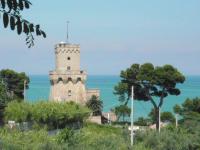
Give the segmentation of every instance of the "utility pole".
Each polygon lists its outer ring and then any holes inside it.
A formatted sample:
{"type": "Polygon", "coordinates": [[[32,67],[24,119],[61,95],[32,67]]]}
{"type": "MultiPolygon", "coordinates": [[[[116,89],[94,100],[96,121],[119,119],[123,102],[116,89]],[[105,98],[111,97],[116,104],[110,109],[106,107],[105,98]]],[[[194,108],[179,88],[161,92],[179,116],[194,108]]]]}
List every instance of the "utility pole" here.
{"type": "Polygon", "coordinates": [[[131,91],[131,146],[133,146],[133,137],[134,139],[133,134],[133,108],[134,94],[134,86],[132,86],[131,91]]]}
{"type": "Polygon", "coordinates": [[[67,40],[66,38],[67,45],[69,42],[69,23],[71,22],[67,21],[67,40]]]}
{"type": "Polygon", "coordinates": [[[176,129],[178,126],[178,114],[175,114],[176,124],[176,129]]]}
{"type": "Polygon", "coordinates": [[[26,80],[24,80],[24,89],[23,93],[24,97],[24,101],[25,101],[26,95],[26,80]]]}

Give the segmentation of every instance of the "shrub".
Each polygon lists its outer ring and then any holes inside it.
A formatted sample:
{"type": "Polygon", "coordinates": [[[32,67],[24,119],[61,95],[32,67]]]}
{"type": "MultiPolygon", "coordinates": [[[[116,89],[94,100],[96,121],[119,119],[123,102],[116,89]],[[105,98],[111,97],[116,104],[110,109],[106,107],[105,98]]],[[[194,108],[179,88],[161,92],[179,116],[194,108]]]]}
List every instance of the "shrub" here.
{"type": "Polygon", "coordinates": [[[166,128],[162,129],[160,133],[151,130],[147,131],[140,131],[136,134],[135,141],[136,139],[136,144],[141,144],[148,148],[155,150],[189,150],[196,150],[198,149],[200,145],[198,145],[200,137],[200,136],[195,136],[192,134],[181,128],[177,129],[170,127],[171,128],[166,128]]]}
{"type": "Polygon", "coordinates": [[[31,104],[26,102],[21,102],[13,101],[7,104],[9,105],[5,108],[4,116],[6,121],[11,120],[18,122],[20,122],[31,121],[32,117],[32,106],[31,104]]]}
{"type": "Polygon", "coordinates": [[[42,101],[44,102],[39,102],[32,104],[25,102],[16,102],[16,101],[8,104],[8,106],[5,110],[5,119],[6,121],[11,120],[13,120],[17,122],[25,122],[30,121],[28,122],[33,122],[42,126],[47,126],[52,129],[59,128],[63,128],[68,124],[75,122],[76,123],[81,123],[88,116],[90,112],[88,108],[79,105],[74,103],[64,103],[48,102],[42,101]]]}

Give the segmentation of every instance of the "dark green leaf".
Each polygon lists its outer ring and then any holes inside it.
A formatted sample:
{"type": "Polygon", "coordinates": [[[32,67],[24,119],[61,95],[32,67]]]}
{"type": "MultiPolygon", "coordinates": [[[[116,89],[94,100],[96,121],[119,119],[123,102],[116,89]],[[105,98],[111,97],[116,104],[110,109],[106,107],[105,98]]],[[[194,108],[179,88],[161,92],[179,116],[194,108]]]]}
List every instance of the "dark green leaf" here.
{"type": "Polygon", "coordinates": [[[11,30],[14,30],[15,28],[15,19],[12,15],[10,18],[10,24],[11,30]]]}
{"type": "Polygon", "coordinates": [[[41,31],[42,36],[45,38],[46,38],[46,33],[43,31],[41,31]]]}
{"type": "Polygon", "coordinates": [[[6,3],[5,5],[5,0],[0,0],[1,2],[2,8],[5,9],[6,3]]]}
{"type": "Polygon", "coordinates": [[[19,0],[19,3],[18,3],[20,10],[23,10],[24,6],[23,4],[23,0],[19,0]]]}
{"type": "Polygon", "coordinates": [[[7,0],[7,5],[10,11],[12,8],[12,0],[7,0]]]}
{"type": "Polygon", "coordinates": [[[40,26],[41,25],[36,25],[36,35],[39,36],[41,35],[40,26]]]}
{"type": "Polygon", "coordinates": [[[32,24],[29,25],[30,31],[30,32],[34,32],[34,25],[32,24]]]}
{"type": "Polygon", "coordinates": [[[30,7],[28,2],[26,0],[25,2],[25,8],[29,9],[30,7]]]}
{"type": "Polygon", "coordinates": [[[5,29],[8,25],[9,21],[9,17],[7,13],[5,11],[3,15],[3,21],[5,29]]]}
{"type": "Polygon", "coordinates": [[[17,5],[17,0],[12,0],[13,2],[13,8],[16,12],[17,8],[18,4],[17,5]]]}
{"type": "Polygon", "coordinates": [[[20,35],[22,31],[22,23],[20,19],[18,17],[18,21],[16,22],[17,28],[17,33],[20,35]]]}
{"type": "Polygon", "coordinates": [[[24,29],[23,31],[26,35],[27,34],[29,33],[29,29],[27,24],[24,22],[24,27],[23,25],[24,29]]]}

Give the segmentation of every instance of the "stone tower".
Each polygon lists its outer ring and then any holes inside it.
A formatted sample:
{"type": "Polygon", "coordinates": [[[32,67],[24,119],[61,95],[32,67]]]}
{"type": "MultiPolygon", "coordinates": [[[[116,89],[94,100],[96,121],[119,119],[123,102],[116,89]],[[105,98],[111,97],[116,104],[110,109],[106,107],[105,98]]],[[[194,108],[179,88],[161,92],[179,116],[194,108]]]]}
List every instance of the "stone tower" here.
{"type": "Polygon", "coordinates": [[[60,43],[55,45],[55,51],[56,67],[54,71],[50,71],[49,75],[50,79],[51,86],[50,91],[50,95],[49,99],[51,100],[60,102],[61,101],[74,101],[74,102],[83,104],[93,95],[99,96],[99,90],[95,89],[89,90],[86,89],[85,82],[87,78],[87,76],[86,71],[80,70],[80,46],[75,44],[71,44],[62,42],[60,43]]]}

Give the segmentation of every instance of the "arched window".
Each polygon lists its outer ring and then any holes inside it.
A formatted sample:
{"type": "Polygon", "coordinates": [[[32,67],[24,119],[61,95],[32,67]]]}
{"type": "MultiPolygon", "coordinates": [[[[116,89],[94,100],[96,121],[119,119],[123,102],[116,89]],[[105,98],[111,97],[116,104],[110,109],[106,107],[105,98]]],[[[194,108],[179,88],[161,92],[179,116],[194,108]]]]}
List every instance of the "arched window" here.
{"type": "Polygon", "coordinates": [[[71,60],[71,58],[69,57],[66,59],[71,60]]]}
{"type": "Polygon", "coordinates": [[[61,82],[63,82],[62,78],[58,78],[58,83],[61,82]]]}
{"type": "Polygon", "coordinates": [[[69,76],[68,81],[72,81],[72,78],[70,77],[69,76]]]}
{"type": "Polygon", "coordinates": [[[77,82],[81,81],[81,78],[79,76],[77,79],[77,82]]]}

